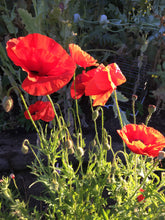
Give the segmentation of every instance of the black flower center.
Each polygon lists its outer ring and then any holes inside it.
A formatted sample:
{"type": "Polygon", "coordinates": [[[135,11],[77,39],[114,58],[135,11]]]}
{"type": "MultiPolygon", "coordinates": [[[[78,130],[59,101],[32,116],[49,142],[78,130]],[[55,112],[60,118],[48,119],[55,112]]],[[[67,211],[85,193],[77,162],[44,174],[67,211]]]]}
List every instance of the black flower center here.
{"type": "Polygon", "coordinates": [[[32,74],[37,75],[40,73],[37,71],[30,71],[32,74]]]}

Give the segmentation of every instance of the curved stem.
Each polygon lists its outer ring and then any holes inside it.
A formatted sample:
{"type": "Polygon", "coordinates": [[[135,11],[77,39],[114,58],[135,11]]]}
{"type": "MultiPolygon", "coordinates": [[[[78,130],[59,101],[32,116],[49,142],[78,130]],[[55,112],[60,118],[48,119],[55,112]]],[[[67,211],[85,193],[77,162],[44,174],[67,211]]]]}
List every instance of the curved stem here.
{"type": "Polygon", "coordinates": [[[118,114],[118,116],[121,128],[123,128],[123,124],[121,115],[118,102],[117,98],[117,94],[115,89],[114,92],[114,94],[116,106],[118,114]]]}
{"type": "MultiPolygon", "coordinates": [[[[94,120],[95,134],[96,140],[99,146],[100,146],[100,143],[98,135],[97,126],[96,120],[94,120]]],[[[89,96],[91,107],[92,114],[94,111],[92,104],[92,98],[89,96]]]]}
{"type": "Polygon", "coordinates": [[[59,128],[61,128],[61,124],[58,117],[57,113],[55,109],[54,104],[50,96],[51,95],[47,95],[47,97],[49,100],[52,106],[53,110],[55,114],[55,115],[59,128]]]}
{"type": "MultiPolygon", "coordinates": [[[[82,134],[82,130],[81,125],[79,114],[78,108],[78,104],[76,92],[75,76],[75,72],[73,76],[74,84],[75,98],[76,110],[76,114],[79,126],[80,133],[82,134]]],[[[82,136],[81,134],[80,143],[81,148],[82,146],[82,136]]]]}
{"type": "Polygon", "coordinates": [[[136,124],[136,120],[135,107],[135,101],[133,99],[132,104],[132,108],[133,114],[134,124],[136,124]]]}
{"type": "MultiPolygon", "coordinates": [[[[118,102],[116,90],[114,90],[114,94],[116,106],[118,114],[119,122],[120,122],[121,130],[123,128],[123,124],[121,115],[118,102]]],[[[124,140],[123,142],[123,146],[125,154],[126,152],[126,146],[124,140]]]]}

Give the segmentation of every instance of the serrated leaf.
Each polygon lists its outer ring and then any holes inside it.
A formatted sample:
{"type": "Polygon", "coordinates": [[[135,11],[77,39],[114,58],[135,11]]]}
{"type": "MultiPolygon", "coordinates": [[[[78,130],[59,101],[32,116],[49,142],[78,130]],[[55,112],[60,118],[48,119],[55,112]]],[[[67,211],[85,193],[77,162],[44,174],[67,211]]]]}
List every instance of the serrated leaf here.
{"type": "Polygon", "coordinates": [[[18,28],[13,25],[15,24],[13,24],[11,19],[6,15],[2,15],[2,17],[3,21],[4,21],[9,33],[17,33],[18,29],[18,28]]]}
{"type": "Polygon", "coordinates": [[[25,29],[29,32],[27,33],[38,33],[42,32],[40,30],[40,17],[32,17],[32,15],[26,10],[20,8],[19,7],[18,12],[21,18],[23,23],[25,25],[25,29]]]}

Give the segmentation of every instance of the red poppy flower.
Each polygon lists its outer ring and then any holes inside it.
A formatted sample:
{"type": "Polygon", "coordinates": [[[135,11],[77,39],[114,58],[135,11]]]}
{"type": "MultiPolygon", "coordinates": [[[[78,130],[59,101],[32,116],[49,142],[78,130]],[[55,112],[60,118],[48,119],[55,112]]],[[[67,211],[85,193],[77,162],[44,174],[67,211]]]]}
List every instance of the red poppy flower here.
{"type": "MultiPolygon", "coordinates": [[[[34,121],[41,119],[42,120],[48,122],[53,120],[55,116],[55,114],[53,110],[53,108],[50,102],[48,101],[45,102],[41,101],[37,101],[37,102],[29,106],[28,110],[29,110],[32,117],[34,121]]],[[[27,111],[25,111],[24,114],[26,118],[26,119],[30,119],[30,118],[27,111]]]]}
{"type": "Polygon", "coordinates": [[[85,88],[87,84],[93,77],[95,73],[96,69],[94,69],[87,71],[88,72],[83,71],[82,74],[77,75],[75,79],[75,89],[74,86],[74,82],[72,82],[71,88],[70,92],[71,90],[71,97],[74,99],[78,99],[82,97],[82,94],[83,96],[85,92],[85,88]]]}
{"type": "MultiPolygon", "coordinates": [[[[141,194],[138,196],[137,197],[138,202],[140,202],[144,200],[145,198],[146,197],[142,194],[141,194]]],[[[139,190],[140,192],[144,192],[146,190],[140,189],[139,190]]]]}
{"type": "Polygon", "coordinates": [[[147,126],[143,124],[141,125],[133,124],[129,124],[125,126],[120,130],[117,130],[118,133],[131,151],[137,154],[146,155],[150,156],[151,157],[157,157],[160,150],[161,151],[165,146],[165,137],[158,131],[151,127],[147,127],[147,126]]]}
{"type": "Polygon", "coordinates": [[[81,49],[78,45],[74,44],[69,44],[69,48],[71,56],[76,63],[78,65],[84,68],[85,69],[87,67],[93,66],[97,66],[100,64],[98,64],[96,59],[95,59],[90,55],[86,52],[81,49]]]}
{"type": "Polygon", "coordinates": [[[53,93],[57,91],[67,84],[71,79],[75,71],[76,65],[71,57],[62,47],[62,46],[52,39],[44,35],[39,34],[35,32],[34,34],[30,34],[24,37],[15,38],[11,39],[7,42],[7,53],[10,58],[16,65],[21,67],[25,71],[28,73],[27,78],[23,82],[22,87],[25,91],[31,95],[39,96],[43,95],[47,95],[53,93]]]}
{"type": "Polygon", "coordinates": [[[126,80],[125,76],[124,76],[116,63],[112,63],[105,67],[102,63],[98,68],[97,66],[96,72],[94,76],[88,83],[85,89],[85,95],[90,96],[92,96],[92,99],[94,99],[93,106],[101,105],[104,106],[108,100],[113,91],[115,90],[118,85],[120,85],[126,81],[126,80]]]}

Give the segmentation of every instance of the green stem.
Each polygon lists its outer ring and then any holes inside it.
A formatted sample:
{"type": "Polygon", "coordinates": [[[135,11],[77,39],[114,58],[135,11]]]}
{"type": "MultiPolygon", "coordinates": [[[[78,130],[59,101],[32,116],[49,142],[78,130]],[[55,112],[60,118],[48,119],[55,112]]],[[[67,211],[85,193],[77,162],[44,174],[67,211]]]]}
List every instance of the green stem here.
{"type": "Polygon", "coordinates": [[[136,124],[136,120],[135,109],[135,101],[133,99],[132,104],[132,108],[133,114],[134,124],[136,124]]]}
{"type": "MultiPolygon", "coordinates": [[[[100,143],[98,135],[97,125],[96,120],[94,120],[95,134],[96,140],[99,146],[100,146],[100,143]]],[[[92,104],[92,98],[89,96],[91,107],[92,114],[94,111],[92,104]]]]}
{"type": "Polygon", "coordinates": [[[119,122],[120,122],[121,130],[123,128],[123,124],[121,115],[118,102],[116,90],[114,90],[114,94],[116,106],[118,114],[119,122]]]}
{"type": "MultiPolygon", "coordinates": [[[[118,102],[116,90],[114,90],[114,94],[116,106],[118,114],[119,122],[120,122],[121,130],[123,128],[123,124],[121,115],[118,102]]],[[[123,146],[125,154],[126,152],[126,146],[124,140],[123,142],[123,146]]]]}
{"type": "Polygon", "coordinates": [[[70,120],[70,115],[69,115],[71,110],[71,112],[72,112],[74,120],[74,124],[76,132],[77,132],[77,129],[76,118],[74,110],[71,108],[69,108],[68,111],[68,120],[70,120]]]}
{"type": "Polygon", "coordinates": [[[149,122],[149,121],[151,118],[152,114],[149,114],[146,119],[145,125],[147,126],[149,122]]]}
{"type": "MultiPolygon", "coordinates": [[[[76,92],[75,76],[75,72],[73,76],[74,84],[75,98],[76,110],[76,114],[79,126],[80,133],[82,134],[82,130],[81,125],[79,114],[78,108],[78,104],[76,92]]],[[[81,134],[80,145],[82,148],[82,136],[81,134]]]]}
{"type": "Polygon", "coordinates": [[[58,115],[55,109],[54,104],[50,96],[51,95],[47,95],[47,97],[49,100],[52,106],[53,110],[55,114],[55,115],[59,128],[61,128],[61,124],[59,119],[58,116],[58,115]]]}

